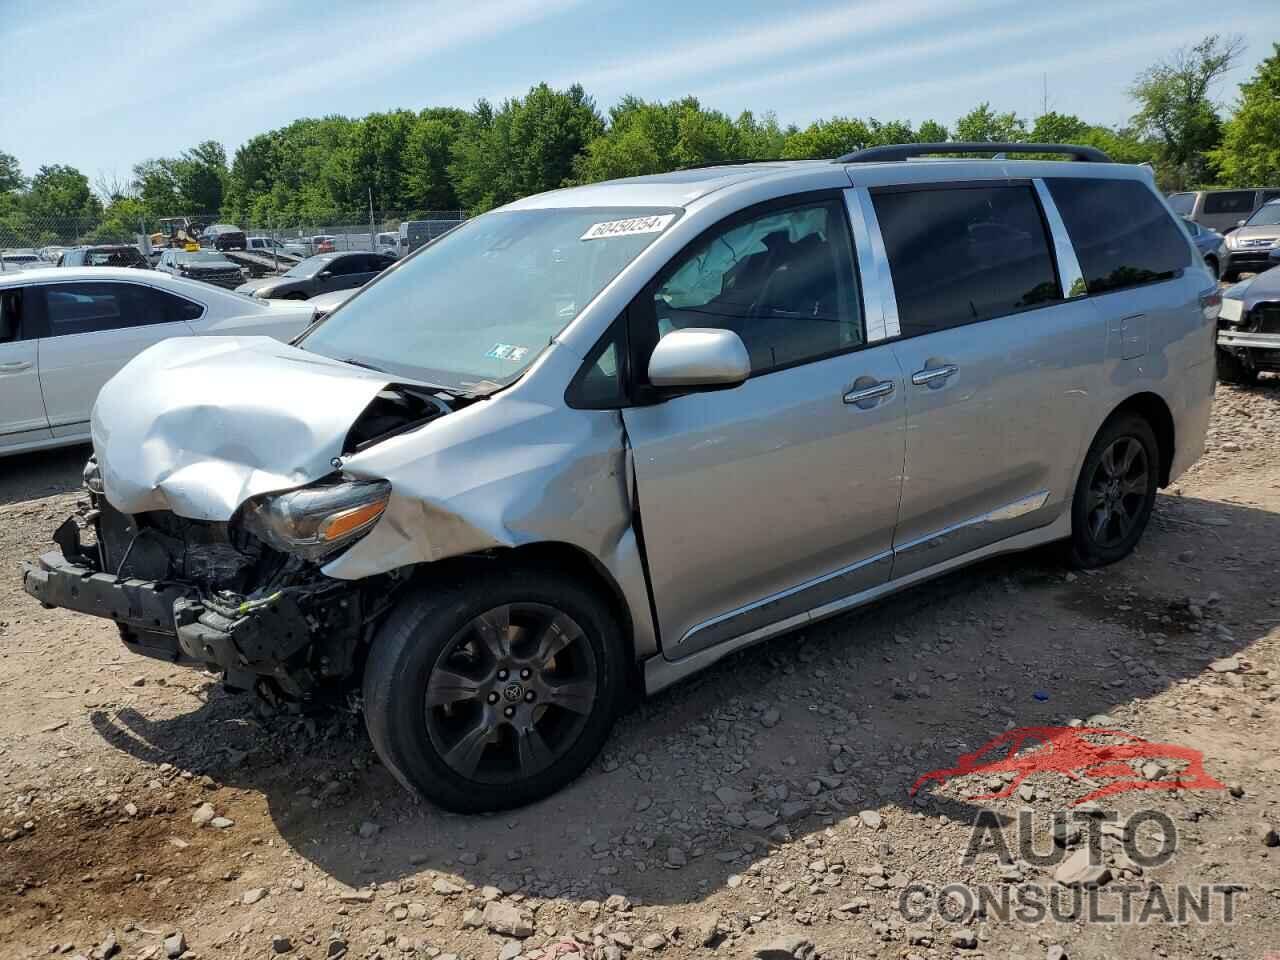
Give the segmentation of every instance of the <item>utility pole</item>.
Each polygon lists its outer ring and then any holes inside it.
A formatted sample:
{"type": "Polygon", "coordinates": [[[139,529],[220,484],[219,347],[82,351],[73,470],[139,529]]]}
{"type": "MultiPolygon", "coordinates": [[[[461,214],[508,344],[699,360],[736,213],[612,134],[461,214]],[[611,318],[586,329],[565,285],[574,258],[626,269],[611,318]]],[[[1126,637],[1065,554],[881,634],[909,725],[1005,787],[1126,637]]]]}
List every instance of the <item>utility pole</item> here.
{"type": "Polygon", "coordinates": [[[1042,99],[1042,109],[1041,114],[1042,116],[1048,113],[1047,72],[1043,74],[1042,99]]]}
{"type": "Polygon", "coordinates": [[[370,233],[369,240],[369,248],[371,252],[377,252],[374,224],[374,215],[373,208],[371,186],[368,190],[369,216],[370,233]]]}

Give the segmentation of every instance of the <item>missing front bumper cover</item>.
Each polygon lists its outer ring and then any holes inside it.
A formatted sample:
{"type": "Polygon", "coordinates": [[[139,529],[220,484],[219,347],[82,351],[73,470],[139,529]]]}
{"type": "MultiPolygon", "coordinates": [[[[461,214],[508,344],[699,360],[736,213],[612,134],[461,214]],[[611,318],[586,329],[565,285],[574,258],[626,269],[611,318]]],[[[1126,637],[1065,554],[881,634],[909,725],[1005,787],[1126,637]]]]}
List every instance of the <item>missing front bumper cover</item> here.
{"type": "Polygon", "coordinates": [[[174,662],[205,664],[233,678],[270,677],[286,695],[303,698],[324,680],[348,676],[363,626],[359,592],[333,580],[287,587],[257,601],[208,596],[194,584],[115,575],[101,570],[98,561],[80,545],[78,525],[71,519],[57,530],[58,551],[51,551],[24,568],[23,588],[47,607],[59,607],[116,621],[127,648],[137,653],[174,662]]]}

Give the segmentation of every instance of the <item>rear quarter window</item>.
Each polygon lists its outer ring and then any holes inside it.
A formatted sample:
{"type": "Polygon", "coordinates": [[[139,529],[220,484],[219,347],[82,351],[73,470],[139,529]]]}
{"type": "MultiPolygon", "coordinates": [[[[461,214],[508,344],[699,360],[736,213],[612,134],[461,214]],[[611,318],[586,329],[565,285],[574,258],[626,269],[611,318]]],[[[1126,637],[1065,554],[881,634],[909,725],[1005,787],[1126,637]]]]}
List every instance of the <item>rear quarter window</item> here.
{"type": "Polygon", "coordinates": [[[873,200],[891,269],[903,337],[916,336],[1027,310],[1061,300],[1061,292],[1039,206],[1031,186],[971,186],[873,193],[873,200]]]}
{"type": "Polygon", "coordinates": [[[1180,229],[1149,188],[1139,181],[1074,178],[1051,178],[1046,183],[1064,222],[1081,266],[1088,293],[1098,294],[1171,278],[1192,262],[1185,232],[1180,229]]]}
{"type": "Polygon", "coordinates": [[[1206,195],[1203,209],[1205,214],[1216,214],[1237,213],[1243,216],[1253,211],[1256,196],[1253,190],[1248,191],[1226,191],[1211,193],[1206,195]]]}

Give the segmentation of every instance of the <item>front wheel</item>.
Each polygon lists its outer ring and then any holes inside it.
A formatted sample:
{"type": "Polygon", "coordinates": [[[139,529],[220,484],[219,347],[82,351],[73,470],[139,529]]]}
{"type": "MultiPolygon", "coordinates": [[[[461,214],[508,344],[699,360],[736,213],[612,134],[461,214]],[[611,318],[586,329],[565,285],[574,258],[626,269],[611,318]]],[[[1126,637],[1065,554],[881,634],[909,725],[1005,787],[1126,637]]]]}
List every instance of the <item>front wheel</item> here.
{"type": "Polygon", "coordinates": [[[1111,564],[1127,556],[1134,548],[1147,526],[1156,496],[1160,458],[1157,441],[1148,422],[1135,414],[1115,418],[1104,425],[1089,449],[1077,483],[1072,505],[1072,532],[1069,557],[1076,567],[1091,568],[1111,564]]]}
{"type": "Polygon", "coordinates": [[[363,683],[366,725],[375,748],[386,765],[406,786],[447,809],[467,814],[516,807],[544,798],[578,777],[601,749],[617,714],[625,678],[622,635],[607,604],[580,583],[527,570],[509,570],[505,574],[487,573],[461,583],[429,586],[401,601],[373,641],[363,683]]]}
{"type": "Polygon", "coordinates": [[[1216,280],[1221,279],[1219,260],[1214,256],[1210,255],[1205,258],[1205,263],[1216,280]]]}

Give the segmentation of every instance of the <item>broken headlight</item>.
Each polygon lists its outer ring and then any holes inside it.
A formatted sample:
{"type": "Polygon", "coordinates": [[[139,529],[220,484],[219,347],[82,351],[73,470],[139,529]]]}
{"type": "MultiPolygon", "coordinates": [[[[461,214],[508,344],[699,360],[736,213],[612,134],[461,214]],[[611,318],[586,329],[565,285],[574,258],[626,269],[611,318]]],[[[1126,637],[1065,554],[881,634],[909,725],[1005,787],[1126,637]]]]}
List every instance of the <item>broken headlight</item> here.
{"type": "Polygon", "coordinates": [[[315,484],[295,490],[257,497],[246,502],[241,512],[240,525],[244,531],[258,538],[277,550],[314,562],[319,561],[358,539],[370,530],[385,510],[392,487],[388,481],[340,480],[315,484]]]}

